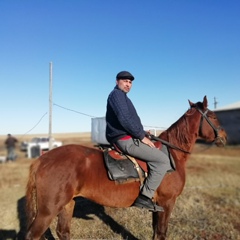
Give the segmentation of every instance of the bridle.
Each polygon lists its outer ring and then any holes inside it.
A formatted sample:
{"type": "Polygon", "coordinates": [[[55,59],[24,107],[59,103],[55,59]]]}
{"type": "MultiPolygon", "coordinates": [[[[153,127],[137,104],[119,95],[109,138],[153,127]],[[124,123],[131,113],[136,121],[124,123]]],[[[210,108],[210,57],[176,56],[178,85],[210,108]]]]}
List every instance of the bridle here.
{"type": "MultiPolygon", "coordinates": [[[[219,139],[224,145],[224,143],[222,139],[219,135],[219,130],[223,129],[220,126],[218,127],[215,126],[209,119],[207,115],[209,109],[208,109],[204,112],[200,109],[197,107],[195,107],[197,110],[201,115],[201,117],[199,129],[199,133],[203,132],[202,131],[203,120],[205,119],[207,122],[212,128],[214,132],[215,136],[214,142],[219,139]]],[[[156,137],[153,135],[149,135],[149,138],[156,141],[159,141],[168,146],[174,149],[181,151],[185,153],[190,154],[190,152],[176,146],[160,138],[156,137]]]]}
{"type": "Polygon", "coordinates": [[[207,114],[209,110],[208,108],[205,112],[204,112],[197,107],[196,108],[200,113],[202,115],[199,128],[199,133],[203,132],[202,131],[203,120],[205,119],[210,126],[211,126],[214,131],[215,136],[215,140],[214,140],[215,142],[218,138],[223,144],[223,141],[221,137],[219,135],[219,130],[223,129],[220,126],[218,127],[215,126],[209,119],[207,115],[207,114]]]}

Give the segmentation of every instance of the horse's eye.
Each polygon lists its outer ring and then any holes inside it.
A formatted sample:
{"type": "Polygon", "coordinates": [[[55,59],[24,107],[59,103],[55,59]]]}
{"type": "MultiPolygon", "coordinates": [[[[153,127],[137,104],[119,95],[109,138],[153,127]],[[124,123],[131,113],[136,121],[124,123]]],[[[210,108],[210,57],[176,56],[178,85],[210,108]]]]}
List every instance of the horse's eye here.
{"type": "Polygon", "coordinates": [[[216,115],[213,115],[212,117],[213,119],[217,119],[216,115]]]}
{"type": "Polygon", "coordinates": [[[214,119],[214,120],[217,119],[216,115],[214,114],[209,114],[207,117],[214,119]]]}

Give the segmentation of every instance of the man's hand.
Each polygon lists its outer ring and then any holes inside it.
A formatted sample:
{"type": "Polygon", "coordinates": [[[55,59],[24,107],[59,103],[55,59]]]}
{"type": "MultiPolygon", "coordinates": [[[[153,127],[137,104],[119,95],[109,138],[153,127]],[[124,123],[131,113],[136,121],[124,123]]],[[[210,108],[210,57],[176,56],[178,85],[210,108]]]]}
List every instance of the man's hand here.
{"type": "Polygon", "coordinates": [[[151,140],[149,138],[145,137],[141,140],[144,144],[145,144],[151,147],[151,148],[155,148],[155,146],[151,140]]]}

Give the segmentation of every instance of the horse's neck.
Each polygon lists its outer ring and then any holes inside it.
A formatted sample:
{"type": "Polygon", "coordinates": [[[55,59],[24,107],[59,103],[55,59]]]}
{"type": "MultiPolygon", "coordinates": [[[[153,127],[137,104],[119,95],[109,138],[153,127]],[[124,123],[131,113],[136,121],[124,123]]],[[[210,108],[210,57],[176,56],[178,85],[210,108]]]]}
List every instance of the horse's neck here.
{"type": "Polygon", "coordinates": [[[187,112],[177,121],[168,129],[160,135],[162,139],[163,138],[170,142],[170,143],[175,145],[181,148],[186,151],[191,151],[195,143],[198,136],[199,127],[200,123],[200,117],[196,114],[191,112],[187,112]]]}

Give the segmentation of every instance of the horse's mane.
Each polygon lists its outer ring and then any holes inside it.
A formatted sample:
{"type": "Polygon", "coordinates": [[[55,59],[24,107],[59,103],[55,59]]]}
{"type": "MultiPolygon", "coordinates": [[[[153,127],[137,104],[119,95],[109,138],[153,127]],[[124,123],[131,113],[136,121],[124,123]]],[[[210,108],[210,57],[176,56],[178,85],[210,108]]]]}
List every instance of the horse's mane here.
{"type": "Polygon", "coordinates": [[[176,141],[180,142],[184,145],[189,143],[190,139],[189,138],[190,134],[189,133],[189,125],[187,120],[186,119],[186,113],[181,117],[173,124],[167,129],[168,137],[170,142],[176,141]]]}
{"type": "Polygon", "coordinates": [[[197,108],[201,109],[203,108],[203,104],[200,102],[198,102],[184,113],[178,120],[174,123],[164,132],[163,131],[163,136],[165,133],[168,140],[168,141],[179,146],[181,145],[184,146],[189,146],[192,142],[192,135],[190,131],[192,130],[188,120],[190,116],[191,116],[195,113],[196,109],[197,108]]]}

